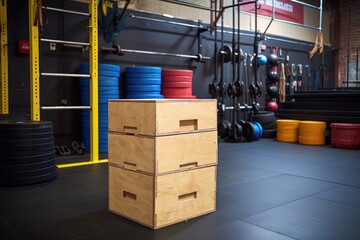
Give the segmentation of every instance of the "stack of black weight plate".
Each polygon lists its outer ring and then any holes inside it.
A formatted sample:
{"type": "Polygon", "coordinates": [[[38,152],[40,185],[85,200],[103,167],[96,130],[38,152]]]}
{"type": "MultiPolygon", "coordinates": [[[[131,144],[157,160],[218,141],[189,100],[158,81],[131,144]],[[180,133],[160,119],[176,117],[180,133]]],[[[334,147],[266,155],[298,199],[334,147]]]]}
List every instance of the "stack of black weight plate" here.
{"type": "Polygon", "coordinates": [[[42,121],[37,122],[33,121],[17,121],[5,120],[0,122],[0,185],[5,186],[16,186],[39,183],[54,179],[57,175],[57,170],[55,160],[53,133],[52,122],[42,121]]]}
{"type": "Polygon", "coordinates": [[[277,113],[277,118],[319,121],[350,123],[360,123],[360,89],[341,89],[335,88],[333,89],[324,89],[317,91],[301,91],[287,96],[286,102],[281,104],[280,109],[277,113]]]}
{"type": "Polygon", "coordinates": [[[253,121],[258,122],[262,125],[263,129],[262,139],[263,138],[275,138],[276,136],[277,129],[276,126],[276,120],[274,112],[266,111],[259,111],[259,113],[253,116],[253,121]]]}

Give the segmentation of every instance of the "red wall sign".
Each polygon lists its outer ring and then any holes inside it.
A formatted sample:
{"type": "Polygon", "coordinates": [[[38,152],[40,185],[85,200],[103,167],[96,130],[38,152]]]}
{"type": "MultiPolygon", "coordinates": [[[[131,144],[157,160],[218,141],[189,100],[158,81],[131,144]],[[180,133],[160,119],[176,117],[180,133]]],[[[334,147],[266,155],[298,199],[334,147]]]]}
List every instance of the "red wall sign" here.
{"type": "MultiPolygon", "coordinates": [[[[304,6],[301,4],[296,3],[289,0],[275,0],[275,18],[289,21],[301,24],[305,23],[304,22],[304,6]]],[[[258,9],[258,14],[271,17],[272,15],[272,10],[273,0],[258,0],[258,4],[260,4],[262,8],[258,9]]],[[[243,11],[254,13],[254,4],[241,5],[240,10],[243,11]]],[[[246,1],[241,2],[245,4],[246,1]]]]}

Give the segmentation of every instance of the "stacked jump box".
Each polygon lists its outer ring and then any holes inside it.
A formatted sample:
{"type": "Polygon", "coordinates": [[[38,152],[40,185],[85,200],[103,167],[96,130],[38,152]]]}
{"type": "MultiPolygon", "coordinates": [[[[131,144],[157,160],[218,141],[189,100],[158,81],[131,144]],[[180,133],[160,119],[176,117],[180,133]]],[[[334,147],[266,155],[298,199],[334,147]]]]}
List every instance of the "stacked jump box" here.
{"type": "Polygon", "coordinates": [[[109,210],[151,228],[156,229],[215,211],[216,203],[217,137],[216,120],[217,122],[216,100],[165,99],[161,100],[109,100],[109,210]]]}

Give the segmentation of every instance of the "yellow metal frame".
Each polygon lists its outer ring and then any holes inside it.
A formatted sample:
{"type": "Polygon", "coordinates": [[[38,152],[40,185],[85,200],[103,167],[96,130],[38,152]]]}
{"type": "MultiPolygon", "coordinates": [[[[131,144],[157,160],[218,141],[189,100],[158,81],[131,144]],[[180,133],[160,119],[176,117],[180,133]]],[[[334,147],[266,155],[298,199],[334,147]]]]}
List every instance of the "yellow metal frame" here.
{"type": "Polygon", "coordinates": [[[90,17],[89,22],[90,28],[89,26],[90,50],[90,62],[89,66],[90,72],[90,102],[91,106],[90,119],[90,162],[99,162],[99,137],[98,108],[98,11],[97,0],[91,0],[89,3],[89,11],[90,17]]]}
{"type": "Polygon", "coordinates": [[[0,104],[0,114],[9,114],[9,106],[8,83],[8,50],[7,17],[7,1],[3,0],[0,7],[0,20],[1,28],[0,43],[1,53],[0,57],[1,65],[0,72],[1,76],[0,91],[0,104]]]}
{"type": "Polygon", "coordinates": [[[60,164],[56,166],[59,168],[65,168],[72,167],[83,166],[96,164],[101,163],[108,163],[108,159],[104,159],[96,161],[79,162],[64,164],[60,164]]]}
{"type": "Polygon", "coordinates": [[[98,110],[98,11],[97,0],[91,0],[89,3],[89,15],[90,13],[89,26],[90,52],[89,56],[90,81],[90,103],[91,107],[90,118],[90,161],[86,162],[79,162],[64,164],[59,164],[57,168],[63,168],[96,164],[99,163],[106,163],[109,161],[107,159],[99,160],[99,133],[98,110]]]}
{"type": "Polygon", "coordinates": [[[34,121],[40,121],[40,84],[39,79],[40,75],[39,68],[39,27],[37,22],[35,22],[37,6],[37,0],[29,0],[29,29],[30,51],[30,98],[31,120],[34,121]]]}

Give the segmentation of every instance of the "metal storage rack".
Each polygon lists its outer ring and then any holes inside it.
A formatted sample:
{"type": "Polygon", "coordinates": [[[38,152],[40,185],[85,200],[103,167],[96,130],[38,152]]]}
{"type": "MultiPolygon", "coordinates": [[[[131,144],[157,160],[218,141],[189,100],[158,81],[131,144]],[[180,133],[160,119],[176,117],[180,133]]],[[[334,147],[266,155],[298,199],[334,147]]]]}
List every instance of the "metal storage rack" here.
{"type": "Polygon", "coordinates": [[[31,120],[36,121],[40,121],[40,110],[78,109],[90,109],[90,160],[86,162],[78,162],[58,165],[59,168],[78,166],[107,162],[107,159],[101,160],[99,158],[99,141],[98,118],[98,8],[96,0],[89,0],[89,13],[82,13],[63,9],[51,8],[46,8],[49,10],[73,14],[83,15],[89,17],[89,43],[70,42],[71,44],[89,47],[89,64],[90,74],[77,74],[55,73],[40,73],[40,69],[39,42],[42,41],[48,42],[69,43],[69,41],[44,39],[39,39],[39,25],[36,20],[37,12],[42,6],[37,5],[42,1],[34,0],[29,0],[29,28],[30,50],[30,88],[31,120]],[[90,106],[41,106],[40,101],[40,75],[43,76],[79,77],[90,77],[90,106]]]}

